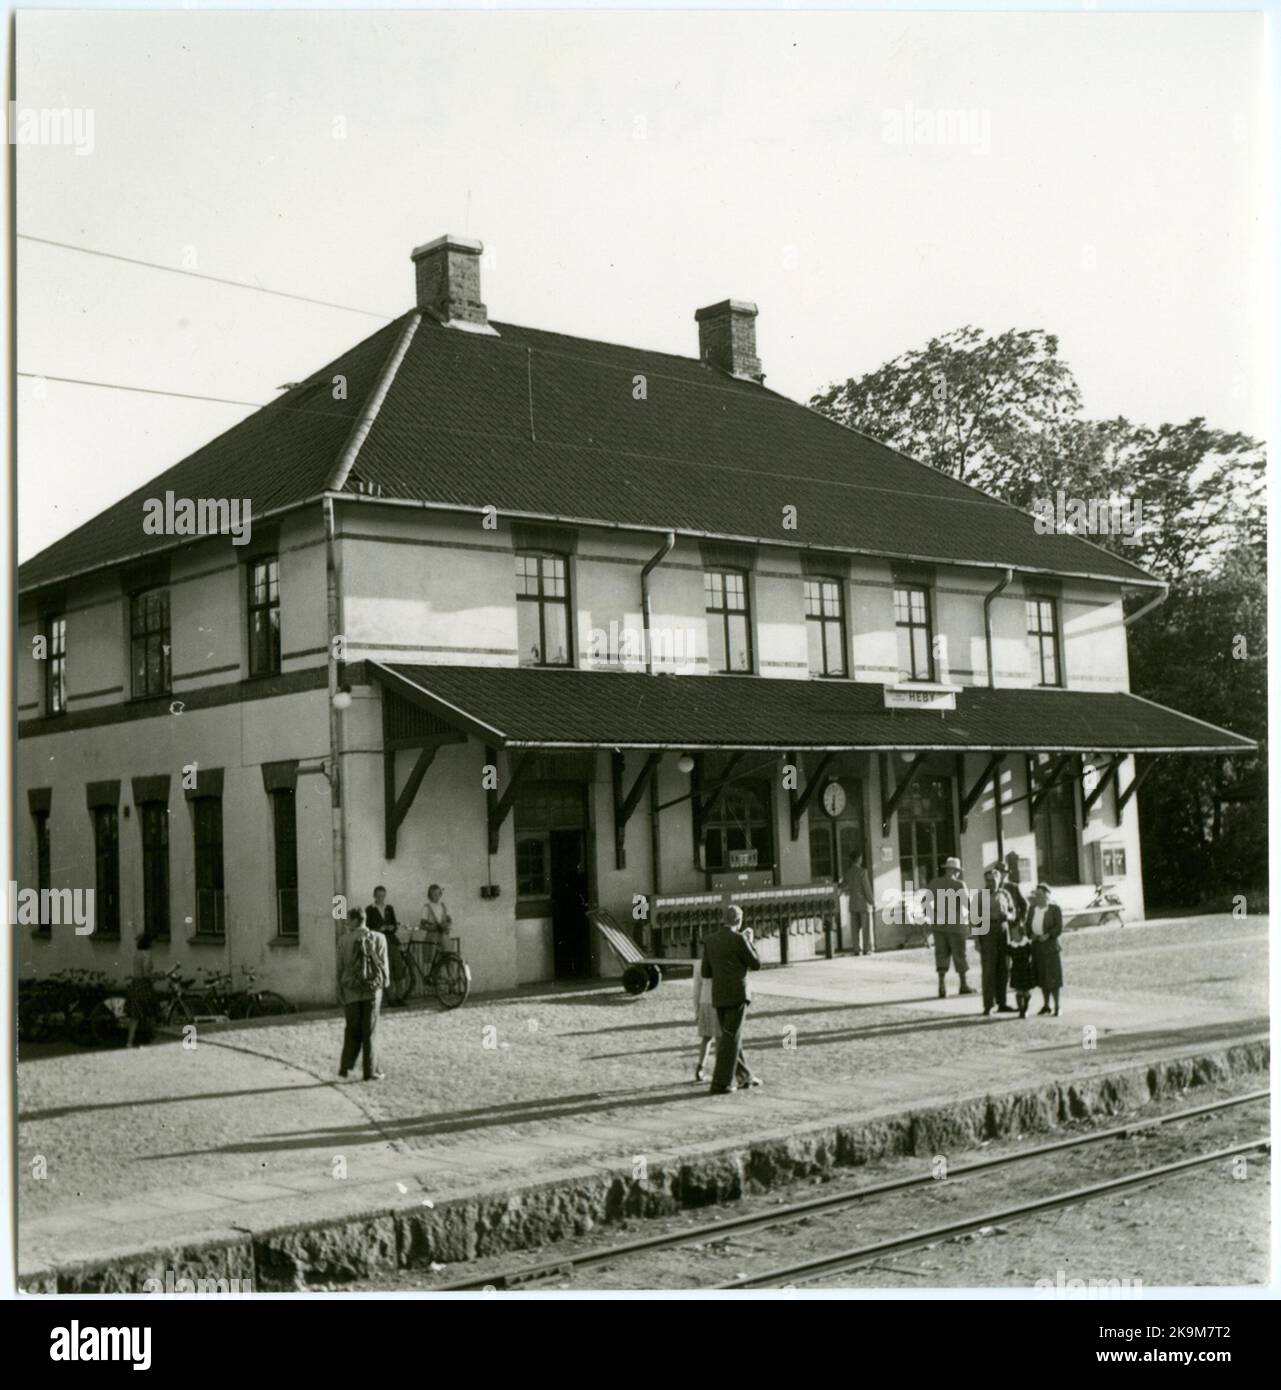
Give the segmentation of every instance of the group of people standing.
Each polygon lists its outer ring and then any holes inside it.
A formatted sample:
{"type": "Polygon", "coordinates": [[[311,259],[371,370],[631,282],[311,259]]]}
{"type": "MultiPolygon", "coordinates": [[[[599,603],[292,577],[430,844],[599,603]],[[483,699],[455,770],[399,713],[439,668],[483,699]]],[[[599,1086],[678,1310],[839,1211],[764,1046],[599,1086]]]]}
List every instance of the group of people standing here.
{"type": "MultiPolygon", "coordinates": [[[[1026,1019],[1034,988],[1043,995],[1039,1014],[1059,1016],[1063,976],[1059,942],[1063,928],[1062,915],[1046,883],[1037,884],[1029,903],[1004,864],[997,862],[984,872],[984,903],[976,902],[963,878],[960,859],[947,857],[939,875],[928,882],[939,998],[946,998],[948,970],[954,968],[959,978],[959,995],[975,994],[968,982],[967,940],[976,939],[980,961],[983,1014],[1014,1013],[1026,1019]],[[1012,990],[1016,1005],[1007,1002],[1012,990]]],[[[705,937],[700,962],[695,970],[693,999],[700,1049],[695,1071],[695,1081],[706,1081],[708,1060],[715,1047],[715,1064],[710,1083],[711,1094],[729,1094],[741,1088],[763,1085],[743,1056],[742,1035],[751,993],[750,974],[762,967],[750,927],[745,927],[742,908],[732,904],[726,907],[724,922],[705,937]]],[[[871,942],[860,930],[864,913],[870,918],[871,886],[860,859],[850,875],[861,891],[855,923],[854,954],[870,950],[871,942]]]]}
{"type": "MultiPolygon", "coordinates": [[[[398,938],[399,923],[395,909],[388,901],[384,885],[374,889],[373,902],[365,908],[354,907],[349,910],[346,929],[339,943],[338,976],[339,991],[344,1010],[345,1028],[338,1076],[345,1080],[359,1057],[365,1081],[383,1080],[385,1074],[379,1069],[375,1037],[384,992],[394,984],[393,996],[398,999],[403,994],[399,986],[406,968],[398,938]]],[[[440,945],[454,926],[439,884],[431,884],[418,926],[440,945]]]]}
{"type": "Polygon", "coordinates": [[[953,966],[959,978],[959,995],[975,993],[968,983],[967,939],[973,934],[979,951],[984,1017],[995,1011],[1027,1017],[1033,989],[1040,989],[1042,999],[1041,1015],[1059,1015],[1063,980],[1060,941],[1063,928],[1062,915],[1048,884],[1038,883],[1028,903],[1004,864],[998,861],[984,872],[985,903],[976,905],[963,878],[960,860],[951,856],[944,861],[942,872],[925,886],[932,906],[932,926],[939,998],[946,998],[946,976],[953,966]],[[1018,1008],[1007,1001],[1012,989],[1018,1008]]]}

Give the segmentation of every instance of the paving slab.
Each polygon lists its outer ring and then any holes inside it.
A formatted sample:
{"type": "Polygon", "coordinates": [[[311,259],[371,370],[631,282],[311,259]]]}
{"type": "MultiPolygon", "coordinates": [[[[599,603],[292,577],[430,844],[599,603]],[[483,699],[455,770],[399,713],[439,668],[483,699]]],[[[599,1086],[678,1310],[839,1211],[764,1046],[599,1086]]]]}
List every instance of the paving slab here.
{"type": "Polygon", "coordinates": [[[1065,985],[1061,1017],[982,1016],[977,997],[937,999],[931,957],[923,950],[807,962],[758,974],[745,1045],[765,1086],[715,1098],[690,1077],[697,1050],[689,979],[670,980],[653,994],[633,998],[606,984],[594,991],[482,1000],[448,1015],[429,1008],[389,1011],[381,1029],[386,1082],[338,1084],[333,1072],[342,1019],[326,1013],[200,1034],[194,1050],[167,1042],[141,1050],[22,1055],[19,1067],[19,1268],[33,1272],[183,1241],[208,1242],[288,1224],[354,1218],[429,1191],[434,1201],[582,1172],[584,1182],[631,1169],[638,1152],[650,1166],[831,1121],[890,1119],[951,1101],[1087,1079],[1134,1063],[1212,1051],[1267,1034],[1267,920],[1222,918],[1074,932],[1064,940],[1065,985]],[[493,1023],[510,1045],[502,1053],[484,1046],[482,1028],[493,1023]],[[345,1159],[347,1177],[333,1178],[337,1156],[345,1159]]]}

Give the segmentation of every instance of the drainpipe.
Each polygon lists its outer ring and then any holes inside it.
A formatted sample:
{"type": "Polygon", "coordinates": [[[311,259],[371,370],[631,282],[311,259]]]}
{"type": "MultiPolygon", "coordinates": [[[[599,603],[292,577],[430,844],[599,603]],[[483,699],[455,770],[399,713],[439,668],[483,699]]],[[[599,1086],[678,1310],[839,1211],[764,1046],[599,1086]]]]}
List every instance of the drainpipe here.
{"type": "Polygon", "coordinates": [[[984,598],[984,629],[989,688],[995,688],[995,676],[991,619],[991,605],[995,598],[1013,581],[1013,569],[1008,567],[1003,571],[1003,576],[997,584],[984,598]]]}
{"type": "MultiPolygon", "coordinates": [[[[654,656],[651,637],[652,607],[649,580],[651,574],[673,550],[675,543],[675,531],[667,531],[660,547],[641,569],[641,587],[643,630],[647,675],[655,675],[654,656]]],[[[661,841],[658,796],[658,777],[661,761],[650,779],[649,794],[652,894],[661,893],[661,841]]],[[[652,920],[647,924],[650,949],[654,948],[653,925],[652,920]]]]}
{"type": "Polygon", "coordinates": [[[337,638],[342,636],[341,615],[341,598],[336,547],[334,498],[327,493],[323,499],[326,563],[327,619],[328,635],[328,701],[330,782],[333,870],[333,890],[335,898],[346,893],[346,857],[341,772],[342,740],[341,715],[334,702],[340,686],[341,664],[337,657],[337,638]]]}
{"type": "Polygon", "coordinates": [[[668,530],[658,551],[646,562],[641,572],[642,612],[647,674],[654,675],[654,662],[651,638],[651,621],[652,615],[649,579],[651,574],[671,552],[675,544],[675,533],[668,530]]]}
{"type": "Polygon", "coordinates": [[[1130,615],[1123,619],[1123,625],[1127,626],[1131,625],[1164,602],[1168,598],[1169,586],[1163,586],[1157,595],[1130,615]]]}

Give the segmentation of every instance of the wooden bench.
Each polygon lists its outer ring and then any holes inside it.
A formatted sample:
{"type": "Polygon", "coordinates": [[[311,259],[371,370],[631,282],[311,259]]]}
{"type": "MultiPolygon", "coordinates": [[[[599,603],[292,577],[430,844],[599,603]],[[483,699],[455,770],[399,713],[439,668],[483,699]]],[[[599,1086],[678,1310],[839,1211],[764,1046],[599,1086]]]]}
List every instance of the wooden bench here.
{"type": "Polygon", "coordinates": [[[622,986],[628,994],[638,995],[658,988],[663,978],[663,967],[691,967],[696,963],[688,959],[674,958],[669,959],[648,957],[607,911],[600,908],[591,908],[586,914],[589,922],[600,935],[606,947],[622,966],[622,986]]]}
{"type": "Polygon", "coordinates": [[[1102,885],[1101,889],[1092,884],[1059,886],[1053,889],[1051,900],[1060,907],[1065,930],[1099,925],[1110,918],[1115,920],[1118,925],[1124,925],[1124,910],[1121,903],[1094,903],[1095,897],[1104,894],[1112,894],[1119,898],[1114,885],[1102,885]]]}

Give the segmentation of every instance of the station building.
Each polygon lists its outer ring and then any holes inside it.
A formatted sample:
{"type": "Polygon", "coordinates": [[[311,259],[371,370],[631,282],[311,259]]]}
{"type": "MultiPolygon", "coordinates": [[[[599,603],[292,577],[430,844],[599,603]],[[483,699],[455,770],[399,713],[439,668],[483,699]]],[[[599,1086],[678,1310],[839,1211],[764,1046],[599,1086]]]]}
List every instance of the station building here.
{"type": "MultiPolygon", "coordinates": [[[[46,922],[19,933],[21,975],[83,967],[127,975],[136,933],[150,931],[158,966],[255,968],[261,981],[303,1003],[335,999],[335,898],[363,905],[381,883],[404,921],[416,922],[430,882],[443,885],[478,990],[616,971],[586,923],[588,905],[605,906],[654,955],[686,954],[728,897],[742,901],[767,959],[793,960],[849,945],[839,881],[860,849],[881,901],[920,886],[954,853],[973,887],[997,856],[1068,894],[1106,882],[1133,918],[1144,913],[1136,790],[1155,756],[1247,752],[1249,741],[1129,693],[1126,630],[1164,591],[1142,568],[1073,534],[1042,534],[1032,517],[769,390],[756,351],[756,306],[731,299],[697,310],[688,358],[490,321],[480,293],[481,245],[445,237],[414,251],[416,307],[21,567],[19,592],[17,877],[24,888],[95,888],[94,932],[46,922]],[[170,494],[179,501],[250,504],[251,534],[155,535],[143,523],[170,494]]],[[[910,925],[889,913],[876,924],[879,950],[908,940],[910,925]]]]}

